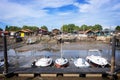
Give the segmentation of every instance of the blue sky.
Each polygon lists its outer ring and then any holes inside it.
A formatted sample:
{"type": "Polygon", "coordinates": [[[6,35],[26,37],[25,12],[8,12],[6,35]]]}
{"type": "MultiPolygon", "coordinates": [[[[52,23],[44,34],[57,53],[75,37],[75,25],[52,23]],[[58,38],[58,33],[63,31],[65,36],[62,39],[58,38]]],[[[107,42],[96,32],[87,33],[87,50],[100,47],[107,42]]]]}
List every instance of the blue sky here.
{"type": "Polygon", "coordinates": [[[70,24],[72,23],[78,26],[80,26],[83,24],[92,25],[96,24],[100,24],[105,28],[114,28],[118,25],[120,25],[120,17],[119,19],[120,13],[120,0],[0,0],[0,27],[4,29],[5,25],[10,25],[22,27],[24,25],[37,26],[39,27],[43,25],[46,25],[50,30],[54,28],[58,28],[58,29],[64,24],[70,24]]]}

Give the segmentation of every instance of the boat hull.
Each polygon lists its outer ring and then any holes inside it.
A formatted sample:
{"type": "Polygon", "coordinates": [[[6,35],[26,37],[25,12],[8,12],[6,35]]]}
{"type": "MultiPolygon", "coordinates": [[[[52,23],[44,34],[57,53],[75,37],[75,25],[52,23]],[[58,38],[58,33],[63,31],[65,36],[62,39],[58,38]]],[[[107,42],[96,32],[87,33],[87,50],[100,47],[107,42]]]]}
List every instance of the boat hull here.
{"type": "Polygon", "coordinates": [[[92,49],[88,51],[88,57],[87,55],[86,59],[92,66],[97,67],[106,67],[110,64],[109,63],[106,58],[102,57],[101,52],[103,51],[96,49],[92,49]]]}
{"type": "Polygon", "coordinates": [[[55,60],[55,64],[54,64],[56,68],[63,68],[68,66],[69,64],[68,60],[63,58],[59,58],[55,60]]]}
{"type": "Polygon", "coordinates": [[[55,63],[55,67],[58,68],[63,68],[69,66],[69,62],[67,63],[63,65],[62,65],[55,63]]]}
{"type": "Polygon", "coordinates": [[[92,61],[88,59],[89,60],[87,60],[90,65],[92,65],[92,67],[101,67],[99,68],[103,67],[102,68],[106,67],[110,67],[110,64],[101,65],[93,62],[92,61]]]}

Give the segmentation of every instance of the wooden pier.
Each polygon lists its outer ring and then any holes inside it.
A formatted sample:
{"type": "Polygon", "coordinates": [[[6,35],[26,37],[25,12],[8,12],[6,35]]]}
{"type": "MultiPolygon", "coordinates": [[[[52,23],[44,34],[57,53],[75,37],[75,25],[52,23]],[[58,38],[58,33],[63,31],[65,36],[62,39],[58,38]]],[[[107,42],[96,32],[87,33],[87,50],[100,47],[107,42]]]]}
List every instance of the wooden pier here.
{"type": "MultiPolygon", "coordinates": [[[[63,68],[47,67],[38,67],[34,68],[28,67],[30,68],[9,68],[8,71],[10,75],[13,74],[18,76],[19,77],[23,76],[25,77],[29,77],[27,76],[31,77],[35,77],[36,75],[42,77],[53,77],[62,76],[66,77],[64,76],[68,76],[72,77],[70,76],[77,77],[92,77],[90,76],[95,77],[95,76],[100,77],[105,77],[109,76],[108,72],[110,71],[110,68],[91,68],[93,67],[87,68],[75,68],[71,67],[63,68]]],[[[116,71],[116,75],[120,75],[120,69],[119,67],[114,71],[116,71]]],[[[2,68],[0,68],[0,75],[3,76],[4,76],[3,71],[5,70],[2,68]]]]}
{"type": "Polygon", "coordinates": [[[112,53],[111,64],[111,68],[77,68],[73,67],[75,68],[71,67],[63,68],[47,67],[43,68],[44,67],[36,68],[30,68],[32,67],[28,68],[12,68],[8,67],[8,62],[7,57],[8,59],[7,52],[6,36],[3,36],[4,40],[4,61],[5,63],[4,68],[0,68],[0,75],[7,76],[13,74],[17,75],[19,76],[23,74],[24,76],[27,75],[32,75],[33,77],[37,75],[41,76],[45,76],[47,74],[53,74],[55,76],[60,76],[58,75],[63,76],[69,76],[73,74],[75,74],[80,77],[85,77],[89,75],[89,76],[93,74],[97,75],[95,74],[97,74],[102,77],[107,77],[105,76],[111,75],[113,79],[114,78],[115,78],[116,75],[119,75],[120,71],[120,69],[119,69],[120,67],[117,68],[116,66],[115,68],[115,56],[116,42],[116,38],[117,37],[113,36],[112,41],[112,53]]]}

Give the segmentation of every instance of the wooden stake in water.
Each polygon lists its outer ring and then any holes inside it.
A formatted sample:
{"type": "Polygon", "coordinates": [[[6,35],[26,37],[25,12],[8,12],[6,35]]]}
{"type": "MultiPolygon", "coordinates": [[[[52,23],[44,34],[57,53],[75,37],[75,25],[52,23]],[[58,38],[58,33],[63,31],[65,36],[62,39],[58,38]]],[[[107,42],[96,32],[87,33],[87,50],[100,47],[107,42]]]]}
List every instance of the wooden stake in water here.
{"type": "Polygon", "coordinates": [[[7,43],[6,36],[7,35],[3,34],[4,47],[4,70],[3,74],[6,75],[8,72],[8,63],[7,50],[7,43]]]}
{"type": "Polygon", "coordinates": [[[114,74],[115,68],[115,53],[116,41],[116,36],[113,36],[112,41],[112,52],[111,65],[111,73],[114,74]]]}

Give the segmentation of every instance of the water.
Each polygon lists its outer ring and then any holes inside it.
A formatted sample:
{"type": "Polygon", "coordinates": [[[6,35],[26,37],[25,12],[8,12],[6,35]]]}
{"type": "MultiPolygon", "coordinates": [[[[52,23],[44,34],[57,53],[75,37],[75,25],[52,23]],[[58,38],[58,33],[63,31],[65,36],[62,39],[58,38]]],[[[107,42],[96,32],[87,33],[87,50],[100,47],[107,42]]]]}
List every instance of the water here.
{"type": "MultiPolygon", "coordinates": [[[[13,67],[31,67],[31,63],[36,59],[38,59],[44,56],[49,56],[53,58],[53,60],[54,60],[59,57],[60,57],[61,52],[59,51],[55,52],[51,51],[38,51],[33,49],[33,50],[25,52],[16,52],[12,49],[11,49],[9,50],[8,51],[8,58],[11,64],[16,65],[13,67]]],[[[78,45],[80,44],[76,45],[78,44],[73,45],[75,44],[67,44],[67,47],[65,44],[62,52],[63,53],[63,57],[68,58],[70,61],[71,57],[73,59],[77,57],[79,57],[86,58],[86,57],[88,54],[88,47],[84,45],[81,46],[83,47],[83,46],[87,49],[80,48],[82,49],[76,49],[77,48],[82,47],[78,45]],[[73,47],[69,49],[68,50],[68,45],[69,47],[73,47]],[[65,48],[66,46],[67,48],[65,48]],[[72,48],[76,48],[74,49],[72,48]]],[[[97,44],[95,45],[100,47],[98,48],[102,50],[102,54],[100,54],[104,57],[110,62],[111,58],[111,52],[112,54],[111,47],[109,44],[104,45],[106,44],[97,44]]],[[[120,65],[120,57],[119,59],[120,55],[120,50],[116,50],[116,59],[117,65],[120,65]]],[[[1,51],[0,54],[0,58],[3,58],[3,51],[1,51]]],[[[89,47],[94,47],[94,45],[89,45],[89,47]]]]}

